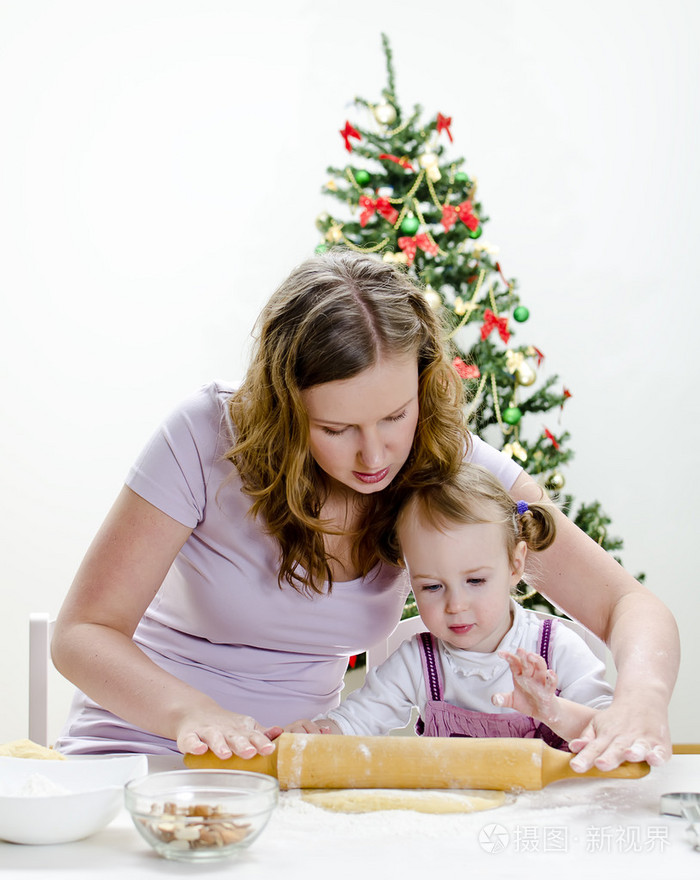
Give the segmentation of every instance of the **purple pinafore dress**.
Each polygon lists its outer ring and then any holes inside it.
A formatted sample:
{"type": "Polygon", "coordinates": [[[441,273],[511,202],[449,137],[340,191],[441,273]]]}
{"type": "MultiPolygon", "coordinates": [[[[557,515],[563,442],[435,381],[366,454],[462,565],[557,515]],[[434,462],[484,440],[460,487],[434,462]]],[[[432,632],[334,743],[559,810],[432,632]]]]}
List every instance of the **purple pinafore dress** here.
{"type": "MultiPolygon", "coordinates": [[[[444,688],[441,665],[432,634],[426,631],[418,635],[423,663],[423,669],[428,698],[423,714],[416,723],[416,734],[423,736],[540,738],[554,748],[568,750],[566,742],[545,725],[519,712],[489,713],[467,709],[443,701],[444,688]]],[[[542,621],[539,638],[539,652],[549,668],[549,652],[552,633],[552,619],[542,621]]]]}

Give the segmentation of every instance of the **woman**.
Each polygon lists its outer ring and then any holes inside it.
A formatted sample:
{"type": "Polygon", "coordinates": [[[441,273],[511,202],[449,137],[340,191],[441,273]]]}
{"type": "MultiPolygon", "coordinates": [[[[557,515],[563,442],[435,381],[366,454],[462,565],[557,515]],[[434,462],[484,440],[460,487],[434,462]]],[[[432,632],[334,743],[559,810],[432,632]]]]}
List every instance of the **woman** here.
{"type": "MultiPolygon", "coordinates": [[[[80,688],[58,748],[66,753],[111,751],[181,752],[250,755],[272,751],[279,725],[324,713],[337,704],[347,657],[384,638],[397,621],[409,586],[392,541],[393,516],[406,490],[455,472],[464,455],[494,472],[515,498],[537,502],[542,489],[512,461],[466,433],[462,418],[462,388],[435,313],[405,274],[376,258],[339,251],[310,259],[289,275],[262,312],[256,348],[245,381],[238,391],[213,385],[201,391],[168,419],[142,453],[86,556],[60,612],[53,641],[53,659],[60,671],[80,688]]],[[[666,714],[678,664],[677,631],[668,610],[561,514],[557,539],[539,558],[540,590],[610,644],[619,673],[614,703],[583,732],[579,767],[612,767],[627,759],[659,763],[671,755],[666,714]]]]}

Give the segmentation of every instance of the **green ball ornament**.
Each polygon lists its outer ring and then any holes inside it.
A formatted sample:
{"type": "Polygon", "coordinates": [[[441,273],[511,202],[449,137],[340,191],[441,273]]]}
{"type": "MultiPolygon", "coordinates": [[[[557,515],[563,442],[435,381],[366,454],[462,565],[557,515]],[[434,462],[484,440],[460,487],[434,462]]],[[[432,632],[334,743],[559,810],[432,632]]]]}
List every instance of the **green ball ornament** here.
{"type": "Polygon", "coordinates": [[[407,216],[402,222],[400,226],[400,230],[404,235],[411,236],[416,234],[420,225],[419,220],[413,216],[407,216]]]}
{"type": "Polygon", "coordinates": [[[359,186],[364,186],[369,183],[371,178],[370,174],[365,170],[361,169],[354,172],[354,176],[356,181],[359,186]]]}
{"type": "Polygon", "coordinates": [[[514,309],[513,313],[513,317],[516,322],[522,323],[528,320],[530,315],[529,310],[524,306],[519,306],[514,309]]]}
{"type": "Polygon", "coordinates": [[[479,226],[474,230],[469,232],[469,238],[473,239],[477,239],[481,237],[483,230],[481,226],[479,226]]]}
{"type": "Polygon", "coordinates": [[[318,254],[322,254],[328,251],[328,246],[322,243],[318,245],[317,245],[315,249],[315,253],[318,254]]]}
{"type": "Polygon", "coordinates": [[[502,412],[502,417],[504,422],[509,425],[514,426],[518,424],[522,417],[522,411],[517,407],[509,407],[502,412]]]}
{"type": "Polygon", "coordinates": [[[463,183],[467,184],[470,182],[468,175],[464,172],[457,172],[454,178],[455,182],[463,183]]]}

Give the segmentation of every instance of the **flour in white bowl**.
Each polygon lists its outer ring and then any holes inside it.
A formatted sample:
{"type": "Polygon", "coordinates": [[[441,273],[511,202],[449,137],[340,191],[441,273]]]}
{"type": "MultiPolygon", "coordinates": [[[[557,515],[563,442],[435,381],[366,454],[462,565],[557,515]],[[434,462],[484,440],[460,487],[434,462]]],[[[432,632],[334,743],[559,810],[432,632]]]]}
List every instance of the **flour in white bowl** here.
{"type": "Polygon", "coordinates": [[[0,790],[0,795],[18,797],[46,797],[58,795],[72,794],[72,791],[54,782],[43,774],[35,773],[28,777],[17,787],[10,789],[4,785],[0,790]]]}

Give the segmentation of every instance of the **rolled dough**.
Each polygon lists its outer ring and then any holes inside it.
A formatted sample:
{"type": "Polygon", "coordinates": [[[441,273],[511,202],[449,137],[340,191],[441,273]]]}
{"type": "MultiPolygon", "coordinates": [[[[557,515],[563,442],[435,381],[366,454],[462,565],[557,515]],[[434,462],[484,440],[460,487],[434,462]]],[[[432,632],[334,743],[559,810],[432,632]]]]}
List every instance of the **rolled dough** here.
{"type": "Polygon", "coordinates": [[[359,813],[387,810],[410,810],[426,813],[467,813],[493,809],[506,803],[506,792],[493,790],[409,790],[387,789],[344,789],[342,790],[306,790],[301,793],[302,800],[324,809],[338,812],[359,813]]]}

